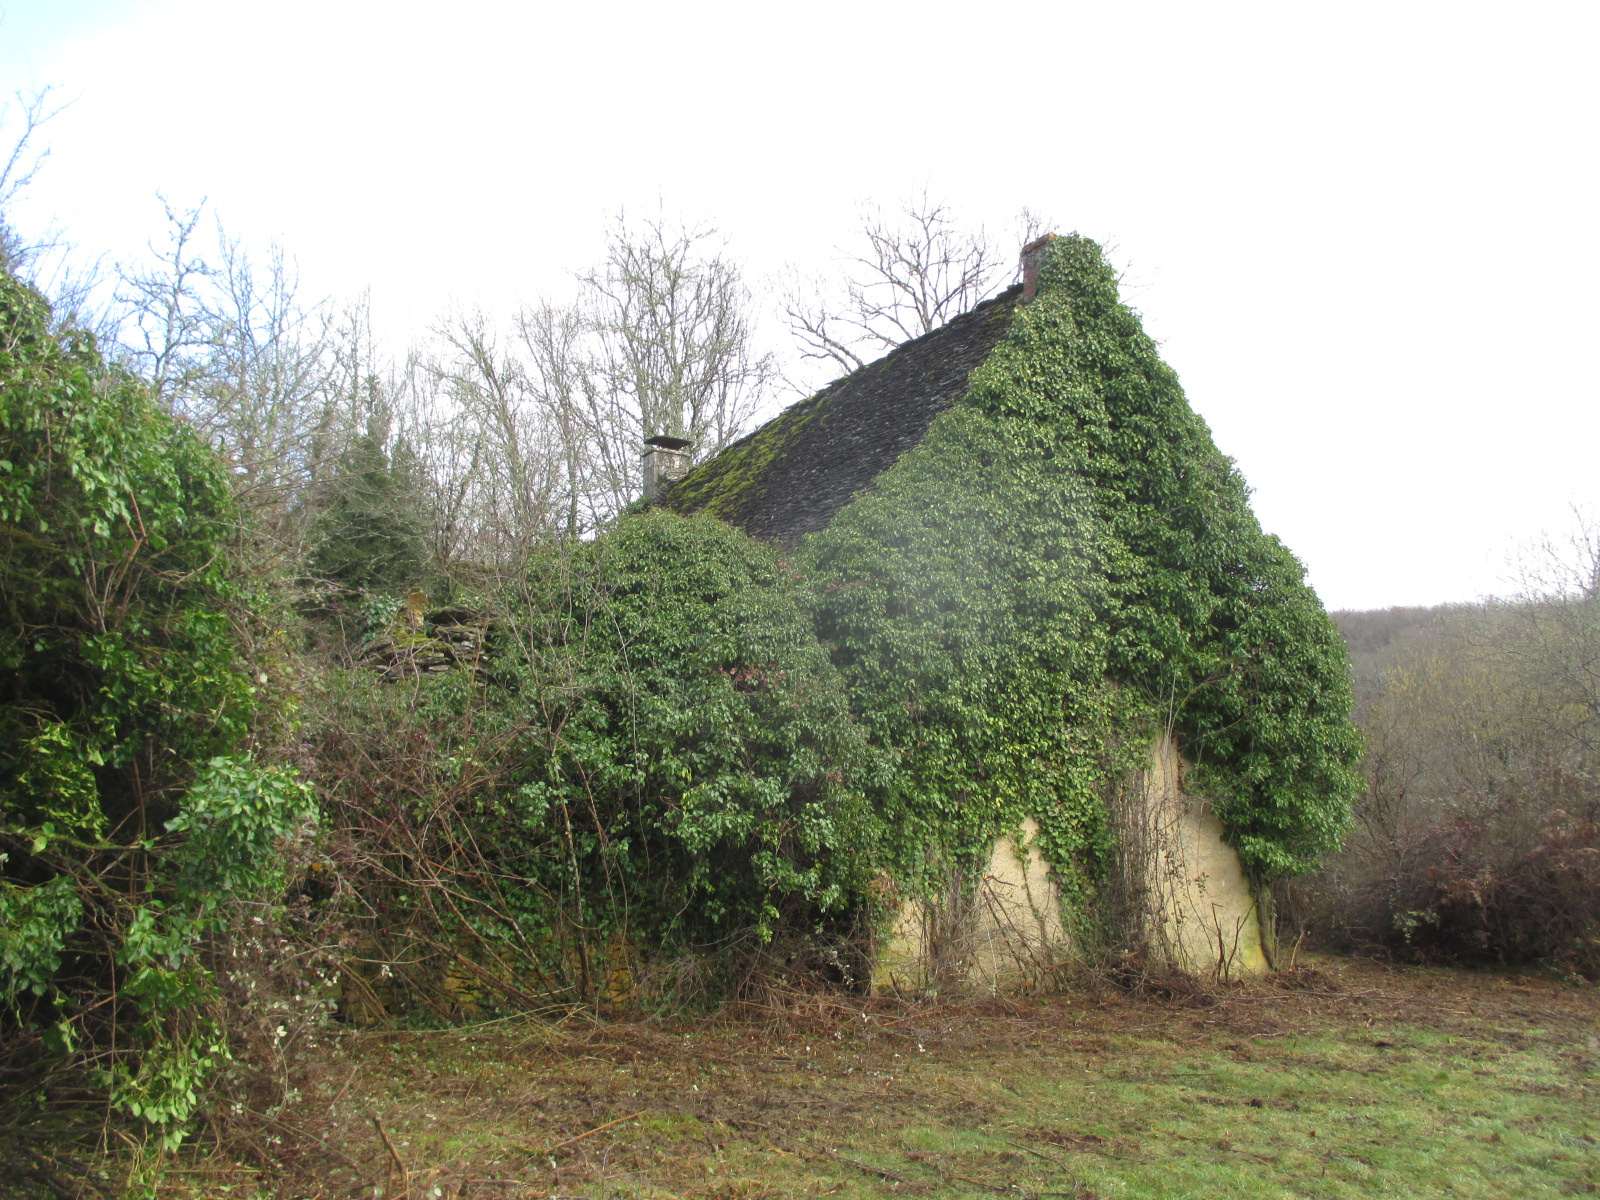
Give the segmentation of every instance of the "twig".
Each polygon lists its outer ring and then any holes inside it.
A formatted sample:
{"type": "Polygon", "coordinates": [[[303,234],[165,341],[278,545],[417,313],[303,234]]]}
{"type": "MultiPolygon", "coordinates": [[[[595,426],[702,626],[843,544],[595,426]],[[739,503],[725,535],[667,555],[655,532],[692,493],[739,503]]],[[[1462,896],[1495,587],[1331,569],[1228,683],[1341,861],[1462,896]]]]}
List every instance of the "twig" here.
{"type": "MultiPolygon", "coordinates": [[[[324,1139],[301,1125],[251,1109],[246,1109],[250,1116],[292,1136],[308,1138],[321,1146],[329,1154],[340,1159],[348,1166],[359,1171],[359,1164],[342,1152],[331,1145],[324,1139]]],[[[266,1148],[257,1146],[257,1152],[265,1165],[272,1165],[277,1157],[267,1152],[266,1148]]]]}
{"type": "MultiPolygon", "coordinates": [[[[400,1157],[393,1143],[384,1129],[378,1117],[375,1112],[369,1114],[379,1136],[387,1150],[394,1166],[400,1170],[402,1191],[408,1197],[410,1192],[409,1171],[400,1157]]],[[[384,1191],[386,1196],[389,1190],[387,1179],[384,1191]]]]}
{"type": "Polygon", "coordinates": [[[326,1107],[331,1110],[343,1097],[353,1081],[360,1069],[360,1064],[356,1063],[352,1068],[344,1083],[331,1101],[329,1101],[326,1107]]]}
{"type": "Polygon", "coordinates": [[[1053,1157],[1045,1154],[1020,1142],[1008,1139],[1009,1143],[1027,1153],[1035,1155],[1045,1161],[1055,1161],[1053,1157]]]}
{"type": "Polygon", "coordinates": [[[639,1112],[602,1124],[583,1133],[546,1148],[541,1154],[548,1155],[560,1149],[582,1140],[611,1127],[645,1115],[648,1110],[640,1110],[639,1112]]]}
{"type": "Polygon", "coordinates": [[[1298,961],[1302,945],[1304,942],[1309,931],[1308,929],[1302,929],[1292,948],[1289,964],[1287,969],[1291,972],[1297,969],[1298,961]]]}
{"type": "Polygon", "coordinates": [[[1215,1149],[1238,1154],[1268,1165],[1275,1165],[1278,1160],[1274,1158],[1232,1146],[1227,1140],[1209,1136],[1195,1136],[1165,1130],[1162,1135],[1211,1145],[1215,1149]]]}
{"type": "Polygon", "coordinates": [[[964,1182],[978,1186],[999,1194],[1006,1194],[1010,1192],[1011,1188],[992,1184],[968,1177],[953,1174],[948,1177],[964,1182]]]}
{"type": "Polygon", "coordinates": [[[921,1185],[885,1169],[877,1168],[842,1155],[831,1149],[824,1149],[827,1155],[839,1161],[854,1167],[864,1172],[915,1190],[923,1190],[921,1185]]]}

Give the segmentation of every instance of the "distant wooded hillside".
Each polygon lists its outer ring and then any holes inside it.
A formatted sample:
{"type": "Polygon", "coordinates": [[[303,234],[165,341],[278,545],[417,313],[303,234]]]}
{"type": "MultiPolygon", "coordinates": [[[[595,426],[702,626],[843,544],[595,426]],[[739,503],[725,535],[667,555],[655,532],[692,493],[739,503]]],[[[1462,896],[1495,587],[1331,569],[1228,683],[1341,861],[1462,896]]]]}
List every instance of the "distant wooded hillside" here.
{"type": "Polygon", "coordinates": [[[1580,529],[1576,536],[1537,548],[1518,598],[1473,604],[1332,613],[1349,647],[1358,720],[1368,742],[1363,765],[1366,787],[1348,845],[1318,875],[1284,890],[1290,913],[1328,944],[1424,959],[1505,963],[1541,963],[1590,978],[1600,975],[1600,677],[1600,601],[1592,585],[1600,544],[1590,530],[1580,529]]]}

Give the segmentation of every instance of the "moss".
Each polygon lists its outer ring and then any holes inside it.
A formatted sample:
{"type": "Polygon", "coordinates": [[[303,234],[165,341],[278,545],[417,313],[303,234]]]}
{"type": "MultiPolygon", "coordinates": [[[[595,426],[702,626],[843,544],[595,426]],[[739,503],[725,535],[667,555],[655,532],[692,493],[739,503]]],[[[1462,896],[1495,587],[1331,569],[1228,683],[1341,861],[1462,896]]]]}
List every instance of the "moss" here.
{"type": "Polygon", "coordinates": [[[1019,292],[1014,288],[927,335],[909,342],[798,404],[761,429],[690,474],[669,491],[664,506],[684,514],[707,513],[732,522],[759,539],[792,547],[806,534],[824,528],[839,511],[924,438],[931,423],[966,395],[970,374],[1004,336],[1019,292]]]}
{"type": "Polygon", "coordinates": [[[771,463],[796,441],[804,430],[823,415],[830,388],[792,406],[765,426],[730,446],[714,458],[698,467],[672,486],[666,505],[673,510],[687,515],[702,513],[735,523],[739,505],[752,485],[758,481],[771,463]]]}

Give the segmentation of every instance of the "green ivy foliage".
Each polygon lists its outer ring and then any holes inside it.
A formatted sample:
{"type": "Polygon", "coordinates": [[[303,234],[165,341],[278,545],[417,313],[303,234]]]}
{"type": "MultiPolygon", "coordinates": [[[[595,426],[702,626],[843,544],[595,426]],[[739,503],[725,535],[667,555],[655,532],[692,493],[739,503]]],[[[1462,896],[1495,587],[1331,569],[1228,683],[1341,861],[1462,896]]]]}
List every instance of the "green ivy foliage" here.
{"type": "Polygon", "coordinates": [[[225,471],[202,440],[156,407],[139,382],[106,364],[87,334],[51,335],[49,309],[36,291],[0,274],[0,1024],[49,1058],[95,1061],[101,1082],[124,1108],[171,1133],[195,1108],[198,1082],[215,1056],[193,1050],[218,1041],[194,1017],[208,991],[194,950],[226,917],[230,902],[272,890],[281,861],[277,845],[311,810],[309,794],[294,778],[236,757],[254,707],[254,684],[240,657],[234,621],[242,603],[229,574],[236,515],[225,471]]]}
{"type": "Polygon", "coordinates": [[[851,715],[843,682],[813,634],[808,591],[796,572],[767,548],[717,520],[651,511],[627,518],[601,539],[553,550],[534,561],[492,667],[504,698],[495,706],[513,715],[521,732],[509,754],[516,766],[498,800],[497,855],[547,902],[542,911],[599,944],[615,933],[656,956],[812,923],[822,914],[844,910],[861,888],[882,818],[869,797],[882,783],[884,765],[851,715]]]}
{"type": "Polygon", "coordinates": [[[1053,243],[1038,299],[1017,309],[1006,337],[973,375],[966,400],[937,418],[922,442],[786,562],[716,520],[644,509],[595,542],[554,550],[534,563],[495,665],[498,711],[516,714],[511,770],[485,826],[505,877],[528,881],[524,931],[587,930],[590,946],[627,944],[669,954],[754,930],[764,935],[860,905],[880,871],[917,893],[983,868],[995,838],[1031,818],[1086,931],[1114,853],[1108,798],[1147,762],[1152,738],[1169,729],[1193,765],[1189,784],[1210,796],[1248,870],[1261,880],[1305,869],[1340,839],[1357,785],[1344,651],[1298,563],[1254,521],[1246,489],[1117,293],[1113,274],[1092,242],[1066,237],[1053,243]]]}
{"type": "Polygon", "coordinates": [[[336,721],[367,766],[339,783],[358,820],[386,822],[395,797],[408,807],[406,847],[387,871],[395,936],[509,975],[539,958],[524,996],[576,984],[589,1000],[604,997],[639,954],[659,960],[784,930],[842,929],[878,895],[883,874],[912,894],[933,895],[958,871],[981,871],[996,839],[1030,818],[1087,934],[1116,856],[1111,805],[1164,729],[1172,731],[1251,872],[1260,879],[1304,869],[1339,840],[1357,784],[1343,648],[1294,559],[1254,521],[1245,487],[1118,296],[1113,274],[1092,242],[1066,237],[1053,243],[1039,298],[1012,313],[1008,333],[972,376],[965,400],[936,419],[921,443],[787,560],[718,520],[637,507],[606,535],[540,553],[505,603],[481,674],[421,681],[381,720],[336,721]],[[424,937],[415,917],[425,903],[442,916],[424,937]],[[394,753],[372,753],[363,739],[391,736],[394,753]]]}
{"type": "Polygon", "coordinates": [[[1047,854],[1080,887],[1092,884],[1106,849],[1105,788],[1142,758],[1153,734],[1168,726],[1195,767],[1190,785],[1210,795],[1249,872],[1262,879],[1305,870],[1339,842],[1359,783],[1343,646],[1294,558],[1255,522],[1244,483],[1185,400],[1178,382],[1117,292],[1115,275],[1093,242],[1073,236],[1052,240],[1036,300],[1018,307],[1008,336],[973,374],[967,400],[938,417],[922,442],[802,547],[803,561],[820,588],[817,625],[849,682],[853,705],[875,740],[899,756],[888,823],[902,834],[897,850],[904,872],[953,851],[975,865],[995,838],[1029,815],[1040,821],[1047,854]]]}

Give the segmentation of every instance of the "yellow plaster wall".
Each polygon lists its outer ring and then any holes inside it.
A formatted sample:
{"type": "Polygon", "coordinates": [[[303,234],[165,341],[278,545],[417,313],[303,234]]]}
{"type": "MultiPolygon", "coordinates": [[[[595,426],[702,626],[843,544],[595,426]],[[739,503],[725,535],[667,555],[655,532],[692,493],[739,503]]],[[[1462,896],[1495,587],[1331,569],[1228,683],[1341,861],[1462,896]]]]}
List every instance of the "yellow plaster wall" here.
{"type": "MultiPolygon", "coordinates": [[[[1036,843],[1037,823],[1024,821],[1019,839],[999,838],[977,892],[954,885],[934,901],[904,901],[875,961],[872,984],[881,991],[937,987],[947,982],[991,992],[1028,990],[1043,985],[1052,974],[1073,963],[1071,939],[1062,917],[1061,894],[1036,843]]],[[[1222,825],[1205,801],[1182,791],[1183,764],[1171,739],[1162,737],[1152,747],[1148,768],[1133,782],[1131,811],[1120,816],[1121,836],[1141,843],[1133,859],[1145,861],[1146,942],[1156,956],[1191,972],[1235,977],[1267,971],[1256,904],[1235,851],[1224,842],[1222,825]]]]}
{"type": "Polygon", "coordinates": [[[1023,823],[1019,839],[999,838],[976,893],[954,886],[935,901],[905,901],[874,965],[873,984],[878,991],[937,988],[945,982],[992,992],[1033,990],[1071,960],[1070,940],[1061,916],[1060,893],[1035,840],[1039,827],[1031,818],[1023,823]]]}
{"type": "Polygon", "coordinates": [[[1182,790],[1184,765],[1171,738],[1162,737],[1151,749],[1151,764],[1143,779],[1144,807],[1152,852],[1148,857],[1150,898],[1147,932],[1153,948],[1175,965],[1194,972],[1232,977],[1264,974],[1269,968],[1263,948],[1258,906],[1236,852],[1223,840],[1224,828],[1207,801],[1182,790]]]}

